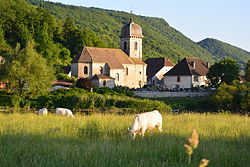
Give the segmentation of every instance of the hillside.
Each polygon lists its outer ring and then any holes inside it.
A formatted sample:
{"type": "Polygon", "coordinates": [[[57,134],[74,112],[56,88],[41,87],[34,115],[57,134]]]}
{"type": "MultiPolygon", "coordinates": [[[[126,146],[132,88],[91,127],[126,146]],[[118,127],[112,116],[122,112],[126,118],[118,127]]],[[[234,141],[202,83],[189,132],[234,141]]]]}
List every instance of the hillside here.
{"type": "MultiPolygon", "coordinates": [[[[170,26],[164,19],[160,18],[147,17],[143,16],[133,15],[134,21],[142,27],[144,36],[143,43],[143,49],[144,59],[151,57],[166,57],[171,58],[172,61],[177,62],[178,59],[182,59],[184,57],[199,57],[211,62],[215,62],[214,56],[191,40],[175,29],[170,26]]],[[[69,15],[75,22],[76,26],[82,29],[94,31],[98,37],[105,41],[109,47],[119,48],[119,39],[120,31],[122,26],[129,21],[130,14],[128,13],[117,11],[100,9],[96,8],[90,8],[82,7],[78,6],[66,5],[60,3],[46,2],[40,2],[37,0],[26,0],[34,5],[43,7],[58,18],[63,20],[69,15]]]]}
{"type": "Polygon", "coordinates": [[[198,44],[216,57],[216,59],[221,59],[225,57],[231,57],[239,62],[240,65],[243,70],[245,68],[245,64],[250,58],[250,52],[244,50],[237,47],[233,46],[229,44],[215,39],[208,38],[196,43],[198,44]]]}

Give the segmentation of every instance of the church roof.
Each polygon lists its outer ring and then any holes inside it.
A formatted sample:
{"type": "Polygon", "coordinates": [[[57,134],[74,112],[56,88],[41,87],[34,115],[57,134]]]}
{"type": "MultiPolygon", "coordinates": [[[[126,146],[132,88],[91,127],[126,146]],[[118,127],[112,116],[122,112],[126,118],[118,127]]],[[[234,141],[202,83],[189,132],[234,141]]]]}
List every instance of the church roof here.
{"type": "Polygon", "coordinates": [[[137,24],[135,24],[131,19],[131,21],[123,26],[121,30],[121,36],[119,37],[124,38],[134,36],[139,37],[143,37],[142,32],[142,28],[137,24]]]}
{"type": "Polygon", "coordinates": [[[84,48],[80,55],[79,55],[72,60],[72,63],[88,63],[92,62],[97,63],[107,63],[110,68],[113,69],[124,69],[123,64],[145,64],[141,59],[131,58],[124,52],[120,49],[106,48],[86,47],[84,47],[84,48]]]}
{"type": "Polygon", "coordinates": [[[208,63],[201,59],[195,58],[185,58],[182,60],[177,64],[170,70],[163,76],[170,76],[183,75],[187,75],[191,76],[192,75],[205,76],[209,70],[208,65],[208,63]]]}
{"type": "Polygon", "coordinates": [[[160,70],[165,66],[169,66],[171,67],[175,66],[171,63],[170,59],[166,58],[150,58],[145,61],[147,65],[147,75],[150,79],[151,78],[160,70]]]}

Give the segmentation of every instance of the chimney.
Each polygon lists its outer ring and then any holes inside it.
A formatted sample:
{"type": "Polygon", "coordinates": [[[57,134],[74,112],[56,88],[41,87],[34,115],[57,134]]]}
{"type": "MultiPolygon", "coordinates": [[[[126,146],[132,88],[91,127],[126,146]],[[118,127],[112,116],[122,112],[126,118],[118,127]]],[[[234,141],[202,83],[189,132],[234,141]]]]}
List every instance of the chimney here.
{"type": "Polygon", "coordinates": [[[194,69],[195,67],[195,61],[191,61],[191,65],[194,69]]]}

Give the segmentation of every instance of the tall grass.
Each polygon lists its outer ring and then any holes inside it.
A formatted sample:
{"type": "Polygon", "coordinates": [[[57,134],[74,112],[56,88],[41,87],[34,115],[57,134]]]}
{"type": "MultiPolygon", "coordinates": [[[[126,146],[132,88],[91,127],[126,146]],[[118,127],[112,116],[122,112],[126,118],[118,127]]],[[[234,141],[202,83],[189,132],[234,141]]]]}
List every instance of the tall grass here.
{"type": "Polygon", "coordinates": [[[160,135],[156,130],[151,132],[146,132],[145,137],[131,140],[127,132],[127,128],[131,125],[134,115],[124,115],[122,116],[107,114],[108,115],[94,114],[90,116],[76,115],[75,118],[69,118],[57,116],[51,114],[47,116],[40,116],[33,114],[0,114],[0,166],[6,167],[27,166],[53,166],[57,167],[82,166],[100,167],[101,166],[115,167],[134,166],[152,167],[167,166],[175,167],[190,166],[198,166],[201,159],[206,158],[210,160],[209,166],[236,167],[246,167],[250,165],[250,152],[250,118],[246,116],[231,115],[219,114],[215,115],[209,114],[190,114],[168,115],[163,114],[163,131],[160,135]],[[199,134],[199,146],[192,155],[192,161],[188,166],[187,159],[183,146],[192,129],[196,129],[199,134]]]}

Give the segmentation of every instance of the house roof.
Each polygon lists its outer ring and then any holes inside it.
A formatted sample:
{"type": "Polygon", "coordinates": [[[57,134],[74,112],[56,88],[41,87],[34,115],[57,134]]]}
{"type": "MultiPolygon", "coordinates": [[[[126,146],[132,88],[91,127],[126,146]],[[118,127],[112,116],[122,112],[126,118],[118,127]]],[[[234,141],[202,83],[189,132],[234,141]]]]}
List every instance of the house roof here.
{"type": "Polygon", "coordinates": [[[63,66],[62,68],[64,73],[67,74],[69,74],[71,71],[71,66],[63,66]]]}
{"type": "Polygon", "coordinates": [[[182,60],[177,64],[169,71],[165,74],[163,75],[166,76],[185,75],[189,75],[189,76],[193,75],[197,75],[202,76],[206,75],[209,69],[208,64],[208,63],[201,59],[195,58],[185,58],[182,60]]]}
{"type": "Polygon", "coordinates": [[[80,55],[76,56],[72,61],[72,63],[88,63],[92,62],[97,63],[107,63],[110,68],[113,69],[124,69],[123,65],[121,64],[146,64],[141,60],[137,60],[133,58],[131,58],[124,52],[120,49],[106,48],[86,47],[84,47],[84,48],[80,55]]]}
{"type": "Polygon", "coordinates": [[[91,77],[91,80],[100,79],[109,79],[114,80],[115,78],[102,74],[98,74],[100,75],[95,75],[91,77]]]}
{"type": "Polygon", "coordinates": [[[152,78],[155,74],[165,66],[173,67],[174,66],[171,62],[170,59],[166,58],[150,58],[145,61],[147,65],[147,74],[148,78],[152,78]]]}
{"type": "Polygon", "coordinates": [[[73,84],[74,83],[63,81],[56,81],[52,83],[54,84],[52,85],[56,85],[67,86],[72,86],[73,84]]]}

